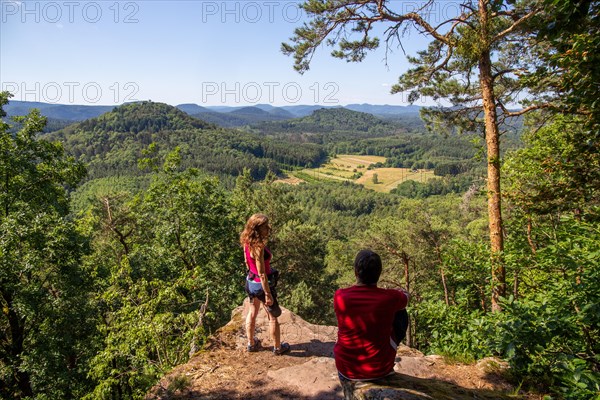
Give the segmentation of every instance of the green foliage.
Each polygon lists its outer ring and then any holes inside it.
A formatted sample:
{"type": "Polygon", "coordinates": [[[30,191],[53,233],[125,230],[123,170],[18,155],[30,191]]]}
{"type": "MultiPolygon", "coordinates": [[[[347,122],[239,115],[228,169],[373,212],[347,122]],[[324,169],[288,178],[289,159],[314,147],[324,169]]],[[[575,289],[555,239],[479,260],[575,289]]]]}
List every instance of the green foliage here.
{"type": "Polygon", "coordinates": [[[312,298],[311,292],[306,281],[302,281],[296,285],[292,288],[290,294],[285,298],[285,303],[288,308],[294,312],[299,315],[306,315],[310,317],[311,313],[311,309],[314,308],[315,304],[312,298]]]}
{"type": "Polygon", "coordinates": [[[535,379],[541,379],[560,390],[568,398],[585,398],[599,389],[597,353],[600,349],[600,272],[597,267],[600,261],[600,231],[597,224],[584,222],[573,218],[564,218],[554,231],[556,238],[535,253],[534,266],[545,272],[540,277],[550,277],[539,283],[542,290],[531,295],[519,304],[510,304],[512,312],[506,316],[508,320],[501,328],[500,337],[505,348],[515,348],[506,354],[518,372],[535,379]],[[528,338],[525,331],[529,330],[535,330],[528,338]]]}
{"type": "Polygon", "coordinates": [[[450,175],[455,176],[461,173],[467,172],[469,168],[467,164],[463,162],[447,162],[436,166],[434,170],[434,174],[438,176],[443,176],[450,175]]]}
{"type": "Polygon", "coordinates": [[[557,116],[547,125],[540,129],[532,129],[524,138],[528,146],[509,155],[505,166],[507,181],[506,192],[509,199],[527,212],[545,214],[558,211],[578,211],[586,215],[594,207],[600,204],[600,154],[581,140],[588,141],[583,131],[583,121],[577,117],[557,116]]]}
{"type": "Polygon", "coordinates": [[[224,112],[203,112],[191,114],[195,117],[208,122],[216,124],[223,127],[238,127],[258,123],[264,121],[272,121],[283,120],[293,118],[293,114],[289,113],[282,109],[272,110],[275,112],[269,112],[256,107],[245,107],[234,111],[224,112]]]}
{"type": "Polygon", "coordinates": [[[167,157],[163,172],[157,175],[146,191],[134,196],[113,194],[98,200],[81,229],[94,233],[95,250],[86,258],[85,263],[96,270],[99,341],[99,350],[91,363],[90,375],[97,383],[89,398],[141,398],[158,377],[170,368],[187,360],[191,349],[200,349],[207,334],[223,324],[227,319],[233,306],[241,302],[241,256],[237,244],[237,214],[229,198],[215,180],[199,179],[196,170],[190,169],[181,173],[176,171],[177,152],[167,157]]]}
{"type": "Polygon", "coordinates": [[[318,226],[300,222],[296,220],[287,223],[279,234],[277,251],[285,262],[283,270],[285,274],[280,288],[282,303],[289,304],[291,309],[313,323],[329,323],[333,318],[333,311],[330,305],[336,288],[335,284],[335,275],[329,273],[323,268],[326,249],[327,238],[322,233],[318,226]]]}
{"type": "MultiPolygon", "coordinates": [[[[485,243],[478,240],[484,230],[480,229],[460,238],[454,238],[447,243],[443,256],[443,260],[447,271],[449,284],[453,289],[453,303],[466,305],[471,309],[479,309],[483,312],[490,310],[487,297],[487,288],[489,284],[489,279],[488,272],[489,266],[489,248],[485,243]],[[469,236],[472,240],[468,240],[469,236]]],[[[467,229],[472,228],[469,225],[467,229]]]]}
{"type": "MultiPolygon", "coordinates": [[[[0,242],[0,374],[0,396],[4,398],[78,398],[89,386],[84,365],[91,355],[86,345],[93,331],[89,298],[91,282],[79,259],[86,248],[86,241],[67,217],[69,210],[67,186],[75,186],[85,173],[84,166],[65,155],[61,145],[34,138],[44,129],[45,119],[35,110],[26,116],[16,117],[21,127],[14,135],[7,123],[0,122],[0,242]]],[[[8,101],[9,94],[3,91],[0,95],[0,116],[5,116],[2,108],[8,101]]]]}
{"type": "MultiPolygon", "coordinates": [[[[600,386],[597,355],[600,348],[600,276],[597,266],[600,259],[600,232],[598,225],[567,217],[558,223],[558,229],[549,225],[544,229],[554,229],[554,240],[540,248],[529,260],[528,271],[520,277],[531,289],[522,292],[520,300],[505,299],[503,313],[484,314],[474,309],[478,302],[473,302],[469,294],[477,291],[464,286],[464,295],[456,298],[457,304],[449,307],[438,301],[425,301],[415,305],[412,312],[418,346],[424,350],[467,360],[495,354],[503,356],[511,365],[514,378],[542,391],[549,389],[560,398],[573,399],[588,399],[597,394],[600,386]]],[[[448,277],[451,287],[458,282],[476,282],[476,278],[465,275],[470,269],[448,262],[448,277]]],[[[454,247],[447,253],[450,257],[468,260],[468,247],[454,247]]],[[[482,265],[475,258],[473,265],[482,265]]]]}
{"type": "Polygon", "coordinates": [[[292,167],[319,164],[325,157],[325,153],[320,147],[313,144],[290,146],[284,142],[269,139],[240,131],[220,128],[189,116],[176,108],[161,103],[143,102],[123,105],[101,116],[72,125],[62,130],[51,134],[50,138],[62,141],[69,152],[88,164],[91,178],[105,177],[118,174],[137,175],[142,173],[138,168],[138,160],[148,158],[147,150],[149,146],[154,144],[153,157],[162,159],[174,149],[179,146],[181,159],[180,170],[192,167],[197,167],[209,172],[223,175],[236,176],[248,167],[255,178],[264,178],[269,170],[279,174],[281,166],[292,167]]]}
{"type": "Polygon", "coordinates": [[[257,130],[263,134],[297,142],[309,141],[314,143],[325,144],[337,141],[379,136],[385,136],[395,132],[399,129],[399,125],[385,121],[370,114],[341,108],[321,109],[314,111],[311,115],[300,118],[292,119],[280,122],[267,122],[253,125],[252,129],[257,130]]]}
{"type": "Polygon", "coordinates": [[[204,129],[216,128],[215,126],[198,119],[192,118],[182,111],[176,108],[163,103],[147,102],[125,104],[114,108],[112,112],[106,113],[96,118],[88,119],[78,124],[78,129],[85,131],[127,133],[132,133],[136,134],[142,132],[154,133],[167,130],[204,129]]]}
{"type": "Polygon", "coordinates": [[[470,362],[491,355],[487,340],[491,332],[482,312],[459,306],[448,307],[443,302],[437,301],[420,302],[409,310],[416,334],[415,341],[416,345],[423,350],[436,354],[443,355],[462,362],[470,362]]]}
{"type": "Polygon", "coordinates": [[[142,176],[111,176],[103,178],[99,178],[87,181],[78,187],[77,190],[71,193],[71,206],[73,214],[85,213],[90,207],[97,203],[98,199],[113,195],[119,193],[128,193],[135,194],[148,188],[152,180],[152,175],[144,175],[142,176]]]}
{"type": "Polygon", "coordinates": [[[411,180],[404,181],[390,192],[406,197],[421,199],[436,195],[444,195],[452,193],[463,193],[478,182],[478,178],[467,175],[463,175],[458,177],[451,177],[431,179],[424,183],[411,180]]]}
{"type": "Polygon", "coordinates": [[[361,218],[366,217],[378,210],[385,210],[398,204],[400,199],[396,196],[392,196],[368,190],[363,186],[347,182],[340,184],[333,182],[325,182],[321,181],[313,185],[301,185],[292,192],[294,200],[303,211],[309,215],[309,221],[319,225],[326,232],[330,232],[330,229],[347,227],[353,229],[362,224],[361,218]],[[345,223],[337,224],[336,220],[344,219],[345,223]],[[334,226],[327,226],[331,222],[334,226]]]}
{"type": "Polygon", "coordinates": [[[262,212],[269,216],[273,228],[268,246],[274,252],[271,264],[280,271],[281,277],[278,286],[278,294],[281,304],[300,314],[305,319],[315,323],[331,322],[333,318],[333,311],[330,306],[335,285],[335,275],[324,270],[323,266],[328,238],[320,227],[307,218],[295,195],[293,188],[287,185],[273,183],[273,177],[262,184],[253,183],[248,170],[237,179],[234,195],[234,201],[243,210],[242,223],[253,213],[262,212]]]}
{"type": "MultiPolygon", "coordinates": [[[[484,167],[481,161],[477,157],[481,148],[479,144],[474,144],[468,137],[452,135],[446,137],[434,134],[425,134],[403,133],[373,138],[348,141],[339,141],[328,146],[329,151],[341,154],[353,154],[374,155],[386,157],[386,162],[380,167],[430,169],[437,169],[436,175],[441,175],[453,173],[461,178],[466,176],[472,179],[483,174],[484,167]],[[450,170],[452,164],[460,167],[450,170]]],[[[514,143],[509,146],[514,148],[514,143]]]]}
{"type": "Polygon", "coordinates": [[[597,100],[598,87],[596,83],[600,80],[600,60],[597,50],[600,45],[599,33],[600,27],[600,5],[599,1],[545,0],[543,4],[543,15],[531,23],[540,31],[540,38],[544,39],[541,55],[545,63],[544,67],[538,69],[532,77],[532,82],[550,82],[556,89],[556,96],[552,99],[556,107],[566,114],[581,116],[588,145],[598,151],[598,127],[600,123],[600,106],[597,100]]]}

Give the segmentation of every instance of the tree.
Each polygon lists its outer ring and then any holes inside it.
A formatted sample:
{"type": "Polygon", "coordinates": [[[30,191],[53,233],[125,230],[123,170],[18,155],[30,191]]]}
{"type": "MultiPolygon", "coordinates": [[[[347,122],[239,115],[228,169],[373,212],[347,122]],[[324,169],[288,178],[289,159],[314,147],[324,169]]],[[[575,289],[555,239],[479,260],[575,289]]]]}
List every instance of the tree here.
{"type": "Polygon", "coordinates": [[[294,56],[296,70],[302,73],[308,70],[312,57],[319,46],[324,43],[331,46],[338,45],[331,55],[351,62],[361,62],[369,51],[380,46],[380,39],[372,34],[378,24],[386,24],[384,35],[387,50],[397,39],[400,46],[403,34],[413,29],[433,39],[427,49],[419,52],[417,57],[407,57],[414,67],[401,76],[391,93],[410,91],[409,99],[413,101],[419,96],[427,96],[438,102],[439,106],[426,109],[423,114],[431,126],[441,127],[443,122],[467,131],[483,130],[487,151],[487,177],[489,229],[491,249],[492,281],[492,310],[500,310],[499,298],[506,294],[505,271],[502,255],[504,249],[500,183],[500,124],[505,118],[519,116],[544,105],[532,104],[519,111],[508,111],[509,105],[517,101],[516,96],[526,85],[526,76],[530,75],[535,57],[528,50],[528,22],[540,13],[539,1],[464,0],[457,15],[448,16],[436,26],[430,13],[432,7],[443,2],[428,0],[419,8],[409,12],[398,12],[394,8],[403,3],[384,0],[307,0],[301,6],[312,19],[296,30],[290,44],[284,43],[281,48],[285,54],[294,56]],[[441,106],[440,99],[451,103],[450,107],[441,106]],[[358,39],[351,38],[353,34],[361,35],[358,39]]]}
{"type": "Polygon", "coordinates": [[[535,23],[535,29],[539,31],[539,37],[543,39],[544,51],[541,55],[546,65],[538,69],[532,78],[539,81],[550,81],[555,88],[555,96],[554,101],[557,109],[563,113],[579,115],[587,132],[587,139],[591,139],[595,152],[600,147],[598,133],[600,122],[600,104],[596,101],[599,89],[597,84],[600,79],[600,55],[597,50],[600,46],[600,2],[596,0],[565,0],[561,1],[544,0],[543,14],[535,23]]]}
{"type": "MultiPolygon", "coordinates": [[[[69,200],[67,187],[74,187],[85,175],[85,168],[71,157],[66,156],[60,144],[36,139],[36,135],[44,130],[45,119],[36,110],[14,120],[22,127],[14,134],[10,125],[0,120],[0,302],[2,310],[0,314],[0,397],[20,399],[35,397],[56,398],[79,398],[87,379],[81,367],[90,355],[85,342],[94,331],[89,322],[91,314],[89,303],[90,282],[80,264],[80,258],[85,249],[85,241],[69,218],[69,200]]],[[[3,91],[0,95],[0,118],[6,115],[1,107],[8,103],[9,93],[3,91]]]]}
{"type": "Polygon", "coordinates": [[[376,173],[374,173],[372,177],[372,180],[373,184],[378,184],[379,182],[378,174],[376,173]]]}
{"type": "Polygon", "coordinates": [[[583,147],[580,138],[585,137],[585,121],[578,117],[558,115],[550,120],[549,124],[539,129],[532,129],[524,135],[525,147],[509,154],[504,167],[506,180],[505,197],[529,215],[535,214],[544,215],[563,212],[574,212],[581,217],[596,213],[595,209],[600,205],[600,153],[583,147]]]}
{"type": "MultiPolygon", "coordinates": [[[[549,132],[552,141],[559,137],[563,144],[559,147],[567,150],[562,156],[555,150],[550,149],[547,157],[557,159],[558,163],[551,167],[553,173],[562,169],[572,189],[577,188],[581,191],[598,191],[600,187],[600,168],[597,161],[600,150],[600,104],[597,100],[600,93],[600,52],[600,1],[590,0],[581,1],[573,0],[556,1],[552,0],[544,0],[543,14],[535,21],[535,29],[539,31],[539,36],[542,49],[541,56],[544,63],[531,78],[532,81],[548,82],[553,88],[553,94],[545,93],[552,100],[553,110],[561,114],[566,118],[550,118],[550,122],[558,128],[558,132],[549,132]]],[[[539,136],[537,140],[542,141],[541,135],[533,131],[531,135],[539,136]]],[[[587,200],[578,194],[573,193],[577,199],[587,200]]],[[[543,115],[542,121],[548,120],[547,116],[543,115]]]]}
{"type": "Polygon", "coordinates": [[[599,154],[581,150],[579,139],[588,125],[581,116],[557,115],[543,128],[530,130],[525,136],[525,147],[509,155],[503,167],[508,210],[510,217],[507,221],[507,242],[506,257],[514,266],[514,301],[507,301],[506,311],[495,324],[501,329],[494,335],[499,341],[515,374],[536,385],[544,387],[566,399],[587,399],[595,397],[600,387],[598,376],[599,366],[596,354],[600,348],[599,313],[600,296],[599,283],[600,242],[598,168],[599,154]]]}
{"type": "Polygon", "coordinates": [[[94,252],[84,260],[97,274],[98,329],[102,335],[97,344],[98,350],[90,363],[89,375],[96,380],[96,386],[86,399],[124,399],[141,398],[165,371],[188,360],[190,355],[201,349],[209,332],[227,322],[232,307],[242,301],[243,264],[242,253],[238,247],[238,222],[235,217],[240,214],[216,179],[205,179],[193,168],[179,172],[180,157],[177,149],[167,155],[161,171],[156,173],[148,189],[135,195],[114,193],[98,200],[83,225],[93,233],[94,252]]]}

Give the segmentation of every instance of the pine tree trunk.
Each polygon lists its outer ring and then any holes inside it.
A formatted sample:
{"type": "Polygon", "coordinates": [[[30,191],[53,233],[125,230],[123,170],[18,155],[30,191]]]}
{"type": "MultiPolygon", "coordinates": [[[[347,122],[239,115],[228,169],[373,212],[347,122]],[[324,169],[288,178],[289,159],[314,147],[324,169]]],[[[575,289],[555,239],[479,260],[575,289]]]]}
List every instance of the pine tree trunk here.
{"type": "Polygon", "coordinates": [[[499,298],[505,296],[506,291],[505,272],[502,253],[504,247],[502,229],[500,178],[500,168],[499,133],[497,118],[496,102],[493,87],[492,63],[490,54],[489,33],[489,17],[488,0],[479,0],[479,14],[481,26],[481,51],[479,59],[479,69],[485,124],[485,136],[487,148],[488,174],[487,184],[488,192],[488,211],[491,248],[492,296],[491,303],[492,311],[502,311],[499,302],[499,298]]]}

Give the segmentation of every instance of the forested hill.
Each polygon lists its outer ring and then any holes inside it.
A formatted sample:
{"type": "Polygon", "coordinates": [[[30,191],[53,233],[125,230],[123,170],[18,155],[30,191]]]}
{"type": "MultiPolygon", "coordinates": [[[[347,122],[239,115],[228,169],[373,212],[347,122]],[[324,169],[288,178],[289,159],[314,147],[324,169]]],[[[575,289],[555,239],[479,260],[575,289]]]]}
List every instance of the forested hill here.
{"type": "Polygon", "coordinates": [[[366,132],[378,128],[387,128],[393,125],[376,117],[371,114],[350,110],[343,108],[336,108],[334,109],[323,109],[317,110],[310,115],[301,119],[300,121],[293,121],[292,123],[296,122],[298,127],[305,125],[315,125],[320,127],[326,131],[331,129],[344,130],[353,130],[366,132]]]}
{"type": "Polygon", "coordinates": [[[155,132],[166,130],[191,129],[213,129],[217,126],[192,117],[182,111],[169,105],[162,103],[149,102],[134,103],[126,104],[115,108],[110,112],[104,114],[98,117],[81,122],[78,126],[78,128],[89,131],[106,131],[139,133],[144,131],[155,132]]]}
{"type": "Polygon", "coordinates": [[[253,129],[265,135],[284,136],[291,137],[293,133],[303,135],[307,141],[327,143],[335,140],[365,137],[386,136],[400,130],[400,125],[380,119],[371,114],[349,110],[344,108],[324,109],[315,110],[311,115],[300,118],[277,122],[265,122],[253,125],[253,129]]]}
{"type": "Polygon", "coordinates": [[[156,156],[161,157],[176,148],[180,147],[181,168],[196,167],[214,173],[225,175],[238,175],[245,168],[249,168],[253,177],[260,179],[270,170],[276,173],[284,166],[302,166],[313,165],[322,161],[326,155],[318,145],[308,144],[293,147],[284,142],[241,131],[221,128],[215,125],[190,116],[175,107],[163,103],[142,102],[126,104],[98,117],[69,126],[62,130],[50,134],[50,139],[58,140],[64,143],[67,151],[88,164],[89,178],[94,178],[119,174],[140,174],[138,159],[144,157],[145,151],[152,143],[156,144],[156,156]]]}
{"type": "Polygon", "coordinates": [[[267,111],[257,107],[244,107],[242,108],[227,112],[215,112],[207,110],[195,113],[189,113],[192,115],[203,120],[214,123],[220,126],[227,127],[236,127],[267,121],[279,121],[293,118],[294,115],[282,109],[274,107],[271,111],[267,111]]]}

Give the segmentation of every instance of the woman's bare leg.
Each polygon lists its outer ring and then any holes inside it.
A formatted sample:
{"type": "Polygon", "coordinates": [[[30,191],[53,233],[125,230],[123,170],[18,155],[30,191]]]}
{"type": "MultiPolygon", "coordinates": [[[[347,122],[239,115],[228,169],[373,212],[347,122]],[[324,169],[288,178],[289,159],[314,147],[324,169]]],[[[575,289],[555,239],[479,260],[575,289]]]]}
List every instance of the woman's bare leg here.
{"type": "Polygon", "coordinates": [[[258,298],[254,297],[252,300],[249,300],[249,307],[248,312],[246,318],[246,333],[248,341],[248,345],[253,346],[255,343],[254,338],[256,318],[258,314],[261,302],[258,298]]]}
{"type": "Polygon", "coordinates": [[[264,310],[268,312],[267,313],[269,320],[269,328],[271,340],[272,340],[276,349],[279,349],[281,345],[280,329],[280,325],[277,318],[272,316],[266,309],[266,306],[264,310]]]}

